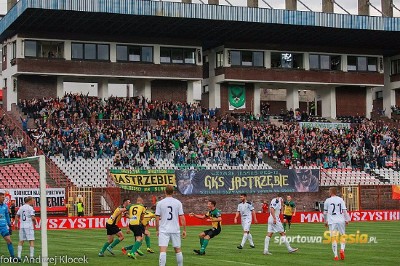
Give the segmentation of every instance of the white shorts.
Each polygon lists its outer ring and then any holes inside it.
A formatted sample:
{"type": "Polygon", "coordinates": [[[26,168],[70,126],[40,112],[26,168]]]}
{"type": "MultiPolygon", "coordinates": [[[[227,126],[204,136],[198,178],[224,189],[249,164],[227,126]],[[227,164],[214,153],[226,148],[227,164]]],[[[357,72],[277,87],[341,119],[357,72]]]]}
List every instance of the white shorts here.
{"type": "Polygon", "coordinates": [[[34,233],[34,229],[28,228],[20,228],[19,233],[19,240],[22,241],[28,241],[35,240],[34,233]]]}
{"type": "Polygon", "coordinates": [[[337,231],[340,235],[344,235],[345,233],[345,222],[341,223],[337,223],[329,224],[329,228],[331,236],[331,237],[334,235],[331,235],[337,233],[337,231]]]}
{"type": "Polygon", "coordinates": [[[268,220],[267,226],[268,224],[267,232],[270,233],[279,233],[284,232],[284,229],[282,224],[279,218],[276,220],[276,224],[273,223],[273,218],[269,219],[268,220]]]}
{"type": "Polygon", "coordinates": [[[252,222],[251,219],[245,219],[247,220],[242,220],[241,223],[242,223],[243,231],[250,231],[250,227],[252,222]]]}
{"type": "Polygon", "coordinates": [[[180,233],[164,233],[160,232],[159,234],[158,241],[160,247],[168,247],[169,243],[170,239],[172,243],[172,245],[175,248],[181,247],[181,238],[180,233]]]}

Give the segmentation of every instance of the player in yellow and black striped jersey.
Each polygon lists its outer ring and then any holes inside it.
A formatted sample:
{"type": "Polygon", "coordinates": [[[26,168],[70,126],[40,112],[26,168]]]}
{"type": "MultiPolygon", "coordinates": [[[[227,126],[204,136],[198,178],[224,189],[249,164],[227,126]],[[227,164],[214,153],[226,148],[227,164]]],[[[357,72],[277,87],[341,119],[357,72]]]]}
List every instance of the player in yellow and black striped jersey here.
{"type": "MultiPolygon", "coordinates": [[[[150,253],[154,253],[154,250],[151,249],[150,233],[149,228],[149,222],[156,217],[155,213],[153,209],[150,209],[150,210],[146,208],[146,211],[142,222],[145,228],[145,234],[144,232],[145,238],[145,240],[147,248],[147,252],[150,253]]],[[[154,208],[156,207],[154,206],[153,206],[154,208]]]]}
{"type": "Polygon", "coordinates": [[[207,219],[208,222],[211,222],[212,228],[204,231],[199,234],[201,248],[198,250],[193,250],[196,254],[201,255],[205,255],[205,250],[207,246],[210,239],[218,235],[221,231],[221,221],[222,223],[221,211],[216,208],[216,201],[214,200],[209,200],[207,206],[209,210],[206,214],[202,215],[198,215],[190,212],[189,216],[194,217],[201,219],[207,219]]]}
{"type": "Polygon", "coordinates": [[[137,202],[136,204],[132,204],[127,207],[128,212],[129,224],[129,229],[133,232],[135,239],[135,243],[134,241],[133,247],[125,247],[124,249],[126,250],[131,249],[131,250],[127,255],[132,258],[136,260],[136,253],[140,254],[138,255],[143,255],[143,252],[139,249],[142,244],[143,235],[145,232],[144,226],[142,222],[145,214],[145,208],[143,205],[143,199],[139,197],[138,196],[137,202]]]}
{"type": "Polygon", "coordinates": [[[107,241],[103,246],[101,250],[98,255],[103,258],[105,250],[109,251],[112,255],[115,255],[112,250],[112,248],[116,246],[119,242],[121,242],[124,238],[123,234],[121,230],[118,226],[118,224],[122,217],[124,217],[127,209],[126,208],[130,203],[130,199],[124,199],[121,206],[117,207],[114,211],[113,213],[108,219],[106,223],[107,237],[107,241]],[[118,235],[118,238],[114,240],[114,235],[118,235]]]}
{"type": "Polygon", "coordinates": [[[287,200],[285,201],[284,201],[283,224],[284,229],[286,232],[286,223],[288,223],[290,230],[291,224],[291,220],[294,215],[295,217],[296,211],[296,207],[295,203],[292,199],[291,196],[287,196],[287,200]]]}
{"type": "MultiPolygon", "coordinates": [[[[149,222],[156,217],[156,216],[153,209],[147,209],[146,205],[145,208],[146,210],[143,217],[142,222],[143,225],[145,230],[144,235],[148,253],[154,253],[154,249],[153,251],[151,247],[150,235],[149,226],[149,222]]],[[[122,248],[122,252],[124,255],[128,252],[126,251],[132,249],[133,245],[130,246],[122,248]]]]}

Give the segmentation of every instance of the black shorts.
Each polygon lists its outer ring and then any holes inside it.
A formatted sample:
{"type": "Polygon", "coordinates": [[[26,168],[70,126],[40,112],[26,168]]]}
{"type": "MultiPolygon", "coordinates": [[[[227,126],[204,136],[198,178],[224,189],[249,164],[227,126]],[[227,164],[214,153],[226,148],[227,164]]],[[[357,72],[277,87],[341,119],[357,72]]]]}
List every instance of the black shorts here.
{"type": "Polygon", "coordinates": [[[114,235],[120,232],[122,230],[116,225],[111,225],[107,223],[106,225],[107,235],[114,235]]]}
{"type": "Polygon", "coordinates": [[[221,228],[219,227],[217,228],[212,228],[204,231],[204,234],[210,236],[208,237],[212,238],[216,236],[221,232],[221,228]]]}
{"type": "Polygon", "coordinates": [[[291,222],[292,216],[293,215],[283,215],[283,218],[287,220],[289,222],[291,222]]]}
{"type": "Polygon", "coordinates": [[[145,231],[145,229],[143,225],[141,224],[139,225],[129,225],[129,228],[133,233],[135,237],[139,236],[143,236],[143,235],[145,231]]]}

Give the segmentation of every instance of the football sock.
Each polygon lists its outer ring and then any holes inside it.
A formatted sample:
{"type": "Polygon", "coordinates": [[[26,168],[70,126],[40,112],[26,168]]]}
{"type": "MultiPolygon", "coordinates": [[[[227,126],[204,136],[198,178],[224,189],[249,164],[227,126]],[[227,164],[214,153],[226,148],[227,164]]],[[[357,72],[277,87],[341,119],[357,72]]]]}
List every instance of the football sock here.
{"type": "Polygon", "coordinates": [[[283,223],[284,231],[286,231],[286,222],[283,223]]]}
{"type": "Polygon", "coordinates": [[[248,234],[246,233],[244,233],[243,236],[241,243],[242,248],[243,247],[248,237],[248,234]]]}
{"type": "Polygon", "coordinates": [[[332,249],[335,257],[339,256],[337,254],[337,242],[336,241],[332,241],[332,249]]]}
{"type": "Polygon", "coordinates": [[[165,266],[166,264],[166,252],[160,252],[159,261],[159,266],[165,266]]]}
{"type": "Polygon", "coordinates": [[[105,243],[102,248],[100,252],[100,253],[104,253],[107,248],[110,244],[111,243],[106,242],[105,243]]]}
{"type": "Polygon", "coordinates": [[[176,257],[177,263],[178,266],[183,266],[183,256],[182,252],[178,252],[180,253],[176,253],[176,257]]]}
{"type": "Polygon", "coordinates": [[[345,243],[341,243],[341,250],[345,250],[345,246],[346,244],[345,243]]]}
{"type": "Polygon", "coordinates": [[[254,242],[253,241],[252,236],[249,232],[248,237],[248,239],[251,246],[254,246],[254,242]]]}
{"type": "Polygon", "coordinates": [[[270,237],[266,236],[265,238],[265,242],[264,251],[268,251],[269,249],[269,247],[270,237]]]}
{"type": "Polygon", "coordinates": [[[34,256],[34,247],[30,247],[30,257],[33,258],[34,256]]]}
{"type": "Polygon", "coordinates": [[[200,242],[200,247],[202,247],[204,240],[204,238],[199,238],[200,242]]]}
{"type": "Polygon", "coordinates": [[[22,246],[18,245],[17,250],[18,258],[21,258],[22,248],[22,246]]]}
{"type": "Polygon", "coordinates": [[[204,253],[209,241],[208,239],[204,239],[202,246],[200,250],[201,253],[204,253]]]}
{"type": "Polygon", "coordinates": [[[281,240],[283,244],[284,243],[289,251],[292,249],[289,242],[287,241],[286,236],[281,236],[281,240]]]}
{"type": "Polygon", "coordinates": [[[150,237],[146,235],[145,238],[145,240],[147,248],[150,248],[151,246],[150,237]]]}
{"type": "Polygon", "coordinates": [[[116,246],[117,244],[121,242],[119,238],[116,239],[111,243],[109,247],[112,248],[116,246]]]}
{"type": "Polygon", "coordinates": [[[8,243],[7,246],[11,257],[15,257],[14,250],[12,243],[8,243]]]}
{"type": "Polygon", "coordinates": [[[288,222],[289,230],[291,226],[291,222],[288,222]]]}
{"type": "Polygon", "coordinates": [[[131,250],[132,249],[134,245],[129,245],[131,246],[124,247],[126,251],[127,250],[131,250]]]}
{"type": "Polygon", "coordinates": [[[130,252],[131,254],[135,254],[136,252],[140,247],[142,243],[141,241],[136,241],[134,244],[134,245],[130,252]]]}

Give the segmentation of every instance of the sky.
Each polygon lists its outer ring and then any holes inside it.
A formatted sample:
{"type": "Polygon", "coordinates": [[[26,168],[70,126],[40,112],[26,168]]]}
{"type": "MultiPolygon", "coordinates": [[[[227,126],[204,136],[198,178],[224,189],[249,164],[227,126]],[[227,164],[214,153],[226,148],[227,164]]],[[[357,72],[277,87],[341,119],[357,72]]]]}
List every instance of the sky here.
{"type": "MultiPolygon", "coordinates": [[[[336,0],[337,3],[343,7],[352,14],[357,14],[357,8],[358,0],[336,0]]],[[[279,9],[284,9],[285,5],[285,0],[259,0],[259,7],[269,7],[262,1],[266,2],[274,8],[279,9]]],[[[311,9],[317,12],[321,12],[322,0],[299,0],[307,5],[311,9]]],[[[232,5],[243,6],[247,5],[247,0],[220,0],[220,4],[228,5],[227,1],[229,1],[232,5]]],[[[5,14],[6,12],[7,0],[0,0],[0,14],[5,14]]],[[[381,7],[381,0],[370,0],[371,4],[378,8],[380,11],[381,7]]],[[[370,11],[371,16],[380,16],[380,13],[375,10],[371,6],[370,11]]],[[[336,5],[335,5],[335,13],[346,13],[336,5]]],[[[302,10],[307,11],[307,9],[298,1],[298,10],[302,10]]],[[[394,0],[394,5],[400,9],[400,0],[394,0]]],[[[394,9],[394,16],[400,17],[400,12],[394,9]]],[[[179,0],[161,0],[166,1],[180,2],[179,0]]],[[[194,3],[200,3],[200,0],[193,0],[194,3]]],[[[208,2],[208,0],[203,0],[204,4],[208,2]]],[[[92,1],[88,0],[86,1],[92,1]]]]}

